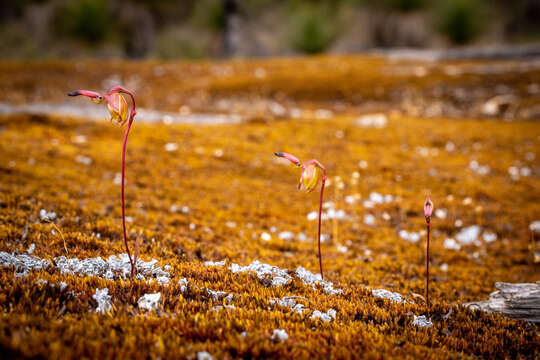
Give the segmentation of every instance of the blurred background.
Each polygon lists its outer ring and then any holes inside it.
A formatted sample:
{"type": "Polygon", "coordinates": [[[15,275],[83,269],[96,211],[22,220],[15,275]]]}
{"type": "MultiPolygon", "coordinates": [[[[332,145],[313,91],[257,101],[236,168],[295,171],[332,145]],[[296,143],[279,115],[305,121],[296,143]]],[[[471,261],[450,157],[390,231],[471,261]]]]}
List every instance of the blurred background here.
{"type": "Polygon", "coordinates": [[[5,0],[0,3],[0,59],[114,58],[167,59],[186,59],[278,56],[325,53],[356,53],[376,49],[398,48],[443,49],[465,46],[498,46],[536,43],[540,41],[540,0],[382,0],[376,1],[358,0],[106,0],[5,0]]]}

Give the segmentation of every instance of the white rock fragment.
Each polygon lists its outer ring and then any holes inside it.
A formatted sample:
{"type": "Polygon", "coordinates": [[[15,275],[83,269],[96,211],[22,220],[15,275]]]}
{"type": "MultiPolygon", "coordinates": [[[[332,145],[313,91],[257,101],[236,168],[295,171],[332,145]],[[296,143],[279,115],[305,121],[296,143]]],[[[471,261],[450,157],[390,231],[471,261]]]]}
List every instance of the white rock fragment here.
{"type": "Polygon", "coordinates": [[[540,220],[535,220],[537,221],[533,221],[529,226],[530,231],[537,233],[540,233],[540,220]]]}
{"type": "Polygon", "coordinates": [[[55,219],[56,219],[57,216],[55,212],[48,212],[44,209],[41,209],[40,212],[40,219],[43,221],[51,221],[55,219]]]}
{"type": "MultiPolygon", "coordinates": [[[[349,218],[345,211],[341,209],[337,210],[333,207],[333,203],[329,202],[331,203],[324,203],[330,205],[326,207],[328,211],[323,211],[321,214],[321,219],[324,220],[332,219],[345,220],[349,218]]],[[[313,211],[307,214],[307,218],[309,221],[313,221],[318,220],[318,211],[313,211]]]]}
{"type": "Polygon", "coordinates": [[[216,261],[218,262],[210,261],[205,261],[204,264],[206,266],[224,266],[225,264],[225,260],[221,260],[223,261],[216,261]]]}
{"type": "Polygon", "coordinates": [[[338,251],[342,253],[347,253],[348,251],[348,247],[343,245],[338,245],[337,248],[338,251]]]}
{"type": "Polygon", "coordinates": [[[266,242],[270,241],[272,238],[270,234],[266,232],[263,232],[262,234],[261,232],[260,239],[266,242]]]}
{"type": "Polygon", "coordinates": [[[316,289],[316,285],[318,284],[322,286],[325,293],[334,295],[343,293],[343,290],[339,289],[334,289],[334,285],[330,282],[322,280],[321,275],[312,273],[308,270],[302,267],[298,267],[295,273],[301,280],[304,284],[312,286],[313,289],[316,289]]]}
{"type": "Polygon", "coordinates": [[[402,239],[411,243],[417,243],[420,239],[420,234],[416,232],[408,232],[408,231],[403,229],[399,231],[399,235],[402,239]]]}
{"type": "Polygon", "coordinates": [[[456,250],[456,251],[461,249],[461,245],[454,240],[456,239],[450,238],[446,238],[443,244],[444,248],[451,250],[456,250]]]}
{"type": "Polygon", "coordinates": [[[157,292],[159,293],[146,294],[139,298],[137,302],[139,308],[151,311],[152,310],[157,310],[158,308],[159,301],[161,297],[161,293],[157,292]]]}
{"type": "Polygon", "coordinates": [[[312,221],[317,220],[318,216],[318,212],[317,211],[313,211],[307,214],[307,220],[312,221]]]}
{"type": "Polygon", "coordinates": [[[35,249],[35,245],[36,244],[32,243],[27,250],[27,253],[30,255],[32,255],[35,249]]]}
{"type": "Polygon", "coordinates": [[[402,303],[406,303],[406,299],[402,299],[402,295],[396,292],[392,292],[385,289],[374,289],[376,290],[372,290],[372,295],[379,298],[388,299],[393,302],[402,303]]]}
{"type": "Polygon", "coordinates": [[[479,244],[478,238],[480,234],[481,228],[477,225],[474,225],[463,228],[455,237],[462,245],[469,245],[473,244],[478,246],[479,244]]]}
{"type": "Polygon", "coordinates": [[[333,111],[326,109],[317,109],[314,114],[317,119],[329,119],[333,117],[333,111]]]}
{"type": "Polygon", "coordinates": [[[386,127],[387,123],[387,118],[385,114],[380,113],[376,113],[374,114],[370,114],[364,115],[356,119],[356,125],[359,126],[363,127],[382,128],[386,127]]]}
{"type": "Polygon", "coordinates": [[[527,177],[531,175],[532,174],[532,170],[528,167],[522,167],[520,170],[520,175],[524,177],[527,177]]]}
{"type": "Polygon", "coordinates": [[[232,221],[228,221],[224,224],[228,227],[231,228],[236,228],[237,226],[236,222],[232,221]]]}
{"type": "Polygon", "coordinates": [[[291,298],[289,297],[284,297],[281,299],[277,299],[273,298],[269,300],[270,304],[273,305],[278,305],[282,307],[290,308],[291,310],[301,314],[305,311],[306,311],[303,304],[297,303],[291,298]]]}
{"type": "Polygon", "coordinates": [[[40,278],[40,280],[39,278],[36,282],[36,284],[40,285],[38,284],[44,284],[44,285],[48,284],[48,281],[40,278]]]}
{"type": "Polygon", "coordinates": [[[220,298],[224,298],[227,294],[227,292],[223,291],[214,291],[210,289],[206,289],[207,293],[211,296],[214,302],[219,301],[220,298]]]}
{"type": "Polygon", "coordinates": [[[448,264],[444,263],[441,266],[441,271],[446,272],[447,272],[449,268],[448,264]]]}
{"type": "Polygon", "coordinates": [[[211,354],[206,351],[202,351],[197,353],[197,360],[214,360],[214,359],[211,354]]]}
{"type": "Polygon", "coordinates": [[[113,183],[116,185],[121,185],[122,181],[121,173],[115,173],[115,175],[113,179],[113,183]]]}
{"type": "Polygon", "coordinates": [[[490,167],[487,165],[481,165],[475,160],[471,160],[469,164],[469,169],[478,174],[483,176],[489,174],[490,170],[490,167]]]}
{"type": "Polygon", "coordinates": [[[34,269],[39,270],[46,269],[50,265],[49,261],[39,258],[34,256],[21,254],[19,255],[13,254],[15,253],[10,254],[6,252],[0,252],[0,266],[4,267],[8,267],[13,266],[18,273],[14,275],[17,277],[27,276],[30,271],[34,269]]]}
{"type": "Polygon", "coordinates": [[[285,342],[289,337],[287,333],[284,329],[275,329],[274,331],[273,329],[273,333],[271,336],[271,340],[275,340],[274,341],[278,340],[282,342],[285,342]]]}
{"type": "Polygon", "coordinates": [[[431,319],[427,319],[425,315],[418,316],[418,318],[415,314],[414,317],[412,325],[419,327],[431,327],[432,325],[431,319]]]}
{"type": "MultiPolygon", "coordinates": [[[[111,255],[107,260],[103,260],[101,257],[91,258],[80,260],[76,258],[68,258],[61,256],[54,259],[55,263],[62,273],[75,274],[81,276],[95,276],[111,280],[113,279],[128,278],[131,273],[131,266],[128,255],[124,253],[117,256],[111,255]]],[[[170,278],[170,274],[157,265],[157,260],[153,259],[148,262],[138,259],[136,266],[138,279],[141,275],[143,279],[152,279],[157,280],[161,283],[169,283],[165,278],[170,278]]]]}
{"type": "Polygon", "coordinates": [[[445,219],[447,216],[447,211],[448,210],[440,208],[442,209],[436,209],[435,212],[435,216],[440,219],[445,219]]]}
{"type": "Polygon", "coordinates": [[[325,322],[329,322],[336,319],[336,312],[334,309],[330,309],[325,313],[324,313],[318,310],[315,310],[310,318],[311,319],[319,319],[325,322]]]}
{"type": "Polygon", "coordinates": [[[181,286],[180,290],[183,295],[187,289],[188,282],[186,278],[183,278],[178,280],[178,284],[181,286]]]}
{"type": "Polygon", "coordinates": [[[251,265],[245,266],[241,266],[237,264],[233,263],[230,267],[230,271],[234,273],[245,272],[254,272],[260,280],[264,279],[266,277],[272,277],[272,286],[279,286],[284,285],[290,282],[292,278],[288,275],[286,270],[273,266],[267,264],[261,263],[257,260],[254,260],[251,265]]]}
{"type": "Polygon", "coordinates": [[[375,225],[375,221],[376,221],[375,217],[371,214],[366,214],[364,217],[364,223],[369,226],[371,226],[375,225]]]}
{"type": "Polygon", "coordinates": [[[98,304],[96,311],[101,313],[104,314],[111,311],[112,306],[110,302],[111,298],[112,298],[109,294],[109,290],[108,288],[100,289],[96,288],[95,293],[92,297],[98,304]]]}
{"type": "Polygon", "coordinates": [[[166,143],[164,147],[167,152],[173,152],[178,150],[178,144],[173,142],[168,142],[170,143],[166,143]]]}
{"type": "Polygon", "coordinates": [[[497,240],[497,235],[495,232],[487,230],[486,232],[485,230],[482,236],[483,240],[487,243],[491,243],[497,240]]]}
{"type": "Polygon", "coordinates": [[[92,164],[93,161],[91,157],[81,155],[77,155],[75,158],[75,161],[78,163],[80,163],[88,166],[92,164]]]}
{"type": "Polygon", "coordinates": [[[289,231],[283,231],[278,234],[278,237],[283,240],[292,240],[294,237],[294,233],[289,231]]]}

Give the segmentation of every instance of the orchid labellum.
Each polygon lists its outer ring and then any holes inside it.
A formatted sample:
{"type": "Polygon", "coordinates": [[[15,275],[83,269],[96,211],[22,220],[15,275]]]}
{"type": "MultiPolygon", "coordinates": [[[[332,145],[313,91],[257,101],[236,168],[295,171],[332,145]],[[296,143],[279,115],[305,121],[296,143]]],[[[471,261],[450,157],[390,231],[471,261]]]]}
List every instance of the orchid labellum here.
{"type": "Polygon", "coordinates": [[[426,222],[427,230],[427,237],[426,260],[426,303],[429,308],[429,279],[430,281],[429,274],[429,254],[430,232],[430,221],[433,209],[433,203],[428,196],[424,204],[424,213],[426,222]]]}
{"type": "Polygon", "coordinates": [[[324,279],[323,274],[320,239],[321,239],[321,221],[322,209],[323,195],[326,179],[327,179],[325,167],[317,160],[310,160],[303,163],[297,158],[291,154],[280,152],[275,152],[274,154],[279,157],[286,159],[295,165],[301,168],[301,176],[298,185],[298,190],[305,190],[309,193],[315,189],[321,179],[320,202],[318,216],[318,250],[319,260],[321,279],[324,279]]]}
{"type": "Polygon", "coordinates": [[[124,134],[122,154],[121,187],[122,218],[123,234],[124,243],[129,259],[131,266],[131,276],[134,277],[136,268],[137,255],[135,253],[135,258],[132,258],[128,244],[125,220],[125,200],[124,196],[125,178],[125,159],[128,135],[136,113],[136,105],[134,95],[128,90],[120,86],[114,86],[102,95],[98,93],[86,90],[79,90],[68,93],[68,96],[77,96],[82,95],[90,98],[93,103],[98,104],[105,102],[110,114],[112,123],[113,120],[122,126],[127,122],[127,127],[124,134]],[[124,94],[131,98],[131,110],[128,116],[128,106],[124,94]]]}

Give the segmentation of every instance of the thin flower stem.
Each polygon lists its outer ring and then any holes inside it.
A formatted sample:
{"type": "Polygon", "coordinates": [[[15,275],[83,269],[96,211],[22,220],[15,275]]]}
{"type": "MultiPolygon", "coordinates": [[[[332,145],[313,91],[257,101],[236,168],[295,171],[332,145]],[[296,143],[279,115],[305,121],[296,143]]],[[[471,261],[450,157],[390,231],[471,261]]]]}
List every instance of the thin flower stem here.
{"type": "Polygon", "coordinates": [[[427,221],[427,239],[426,260],[426,301],[428,309],[429,307],[429,279],[430,281],[429,272],[429,253],[430,233],[430,222],[428,218],[427,221]]]}
{"type": "Polygon", "coordinates": [[[127,141],[132,122],[130,121],[127,126],[126,132],[125,133],[123,142],[122,161],[121,184],[121,194],[122,212],[122,216],[123,234],[124,242],[131,266],[131,274],[132,278],[134,277],[135,267],[129,248],[128,244],[126,227],[125,218],[125,199],[124,195],[125,179],[125,158],[127,145],[127,141]]]}
{"type": "Polygon", "coordinates": [[[326,177],[327,176],[323,175],[320,194],[320,203],[318,217],[318,250],[319,260],[321,279],[324,280],[322,263],[321,248],[321,218],[322,212],[323,194],[325,185],[326,177]]]}
{"type": "Polygon", "coordinates": [[[128,136],[136,113],[135,109],[136,105],[134,97],[132,93],[124,88],[118,87],[120,91],[126,93],[131,97],[132,103],[131,111],[130,116],[126,130],[124,136],[122,154],[121,190],[122,213],[122,217],[123,233],[124,242],[131,266],[131,277],[134,278],[135,276],[136,266],[135,262],[131,256],[130,250],[129,250],[127,234],[125,220],[125,198],[124,194],[125,182],[125,160],[127,145],[128,136]]]}

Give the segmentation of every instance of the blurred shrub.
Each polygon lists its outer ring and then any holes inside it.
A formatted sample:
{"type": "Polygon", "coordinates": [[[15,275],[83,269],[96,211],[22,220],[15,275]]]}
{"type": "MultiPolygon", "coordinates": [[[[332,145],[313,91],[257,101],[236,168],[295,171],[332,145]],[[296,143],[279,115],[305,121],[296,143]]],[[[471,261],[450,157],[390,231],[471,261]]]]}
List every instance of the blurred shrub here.
{"type": "Polygon", "coordinates": [[[72,0],[60,6],[57,10],[55,18],[56,29],[59,33],[82,39],[88,42],[95,42],[103,40],[109,32],[113,23],[111,18],[111,14],[107,0],[72,0]]]}
{"type": "Polygon", "coordinates": [[[336,30],[335,17],[331,8],[323,4],[309,4],[297,8],[291,14],[293,34],[293,46],[300,51],[311,54],[320,53],[326,50],[336,35],[336,30]]]}
{"type": "Polygon", "coordinates": [[[190,34],[178,29],[171,27],[161,32],[157,37],[155,44],[155,56],[162,59],[176,59],[180,58],[197,59],[203,58],[207,55],[207,51],[209,40],[205,34],[200,32],[190,34]]]}
{"type": "Polygon", "coordinates": [[[440,2],[437,10],[439,27],[441,32],[449,38],[453,42],[457,44],[463,44],[469,42],[480,33],[484,25],[485,5],[482,0],[444,0],[440,2]]]}
{"type": "Polygon", "coordinates": [[[424,5],[425,5],[425,0],[383,0],[383,4],[391,8],[402,11],[409,11],[414,10],[420,8],[424,5]]]}
{"type": "Polygon", "coordinates": [[[223,30],[226,24],[226,20],[224,8],[224,4],[223,0],[197,0],[193,6],[192,17],[193,21],[199,25],[205,27],[209,27],[214,30],[223,30]]]}

